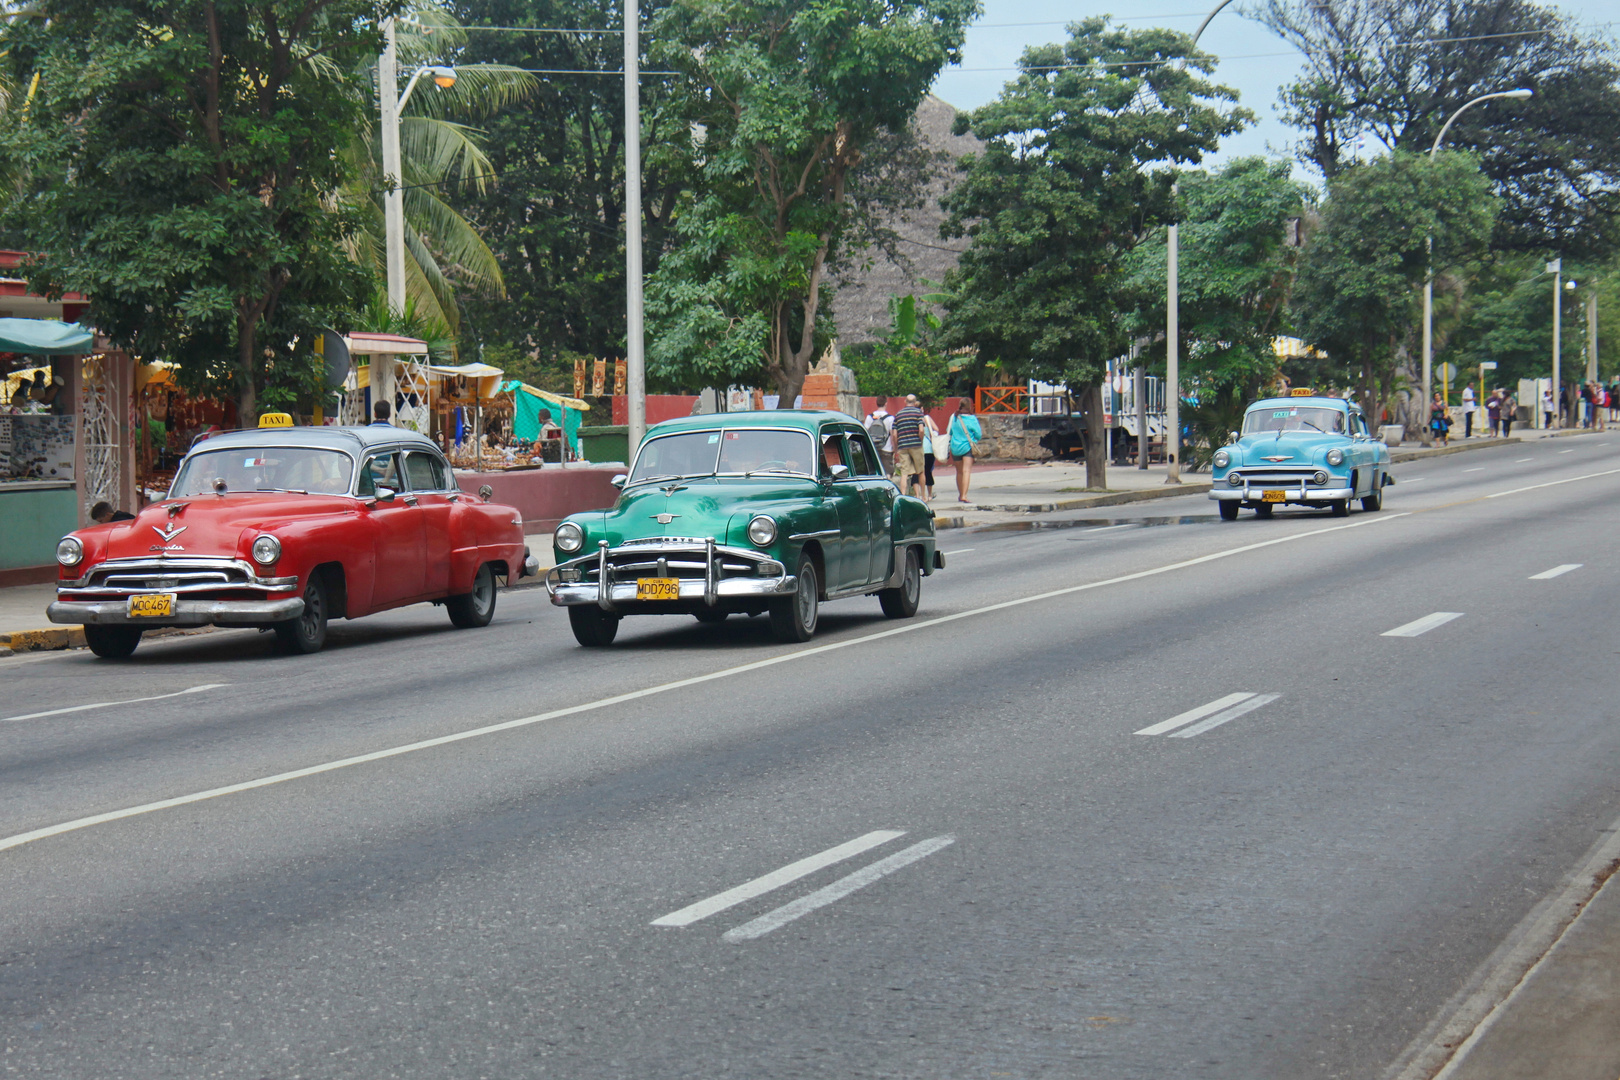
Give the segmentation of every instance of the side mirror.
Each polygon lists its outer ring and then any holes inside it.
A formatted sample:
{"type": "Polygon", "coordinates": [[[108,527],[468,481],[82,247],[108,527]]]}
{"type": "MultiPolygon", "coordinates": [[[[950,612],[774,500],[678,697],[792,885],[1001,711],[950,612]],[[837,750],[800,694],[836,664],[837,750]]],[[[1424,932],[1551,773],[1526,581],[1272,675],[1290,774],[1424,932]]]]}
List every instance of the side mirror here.
{"type": "Polygon", "coordinates": [[[390,488],[383,486],[377,486],[375,497],[379,502],[389,502],[394,500],[397,493],[395,489],[390,488]]]}
{"type": "Polygon", "coordinates": [[[626,483],[628,478],[627,474],[617,474],[610,479],[610,484],[617,489],[622,490],[626,483]]]}
{"type": "Polygon", "coordinates": [[[1240,437],[1239,433],[1236,431],[1231,431],[1229,434],[1228,444],[1234,444],[1238,442],[1240,437]]]}
{"type": "Polygon", "coordinates": [[[840,464],[830,466],[831,476],[834,481],[839,481],[848,478],[850,472],[848,467],[840,464]]]}
{"type": "Polygon", "coordinates": [[[488,484],[484,484],[479,487],[478,492],[480,498],[486,502],[490,501],[493,497],[494,492],[492,486],[488,484]]]}

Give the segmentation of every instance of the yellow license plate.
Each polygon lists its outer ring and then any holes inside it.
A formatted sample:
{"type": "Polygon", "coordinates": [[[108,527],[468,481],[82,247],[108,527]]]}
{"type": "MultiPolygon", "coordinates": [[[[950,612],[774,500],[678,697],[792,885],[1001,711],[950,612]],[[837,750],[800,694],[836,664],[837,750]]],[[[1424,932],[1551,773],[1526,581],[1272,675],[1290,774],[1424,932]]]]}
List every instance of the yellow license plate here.
{"type": "Polygon", "coordinates": [[[128,600],[128,615],[133,618],[148,617],[168,617],[173,615],[175,594],[147,594],[131,596],[128,600]]]}
{"type": "Polygon", "coordinates": [[[1280,490],[1265,490],[1263,493],[1263,502],[1270,503],[1281,503],[1286,501],[1286,496],[1284,491],[1280,490]]]}
{"type": "Polygon", "coordinates": [[[637,578],[636,600],[678,600],[680,596],[680,586],[679,579],[659,577],[655,578],[637,578]]]}

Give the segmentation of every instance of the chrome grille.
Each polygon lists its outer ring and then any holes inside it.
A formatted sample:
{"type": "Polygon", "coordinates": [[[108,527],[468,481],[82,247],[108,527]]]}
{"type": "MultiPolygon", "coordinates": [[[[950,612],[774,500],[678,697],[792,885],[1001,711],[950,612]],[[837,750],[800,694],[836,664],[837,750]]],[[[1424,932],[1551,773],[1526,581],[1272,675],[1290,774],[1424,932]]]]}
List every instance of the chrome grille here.
{"type": "MultiPolygon", "coordinates": [[[[639,577],[664,576],[686,579],[702,580],[706,578],[704,551],[702,547],[672,546],[653,548],[649,542],[644,541],[609,551],[607,558],[610,574],[616,581],[639,577]]],[[[717,548],[715,552],[715,567],[718,578],[758,576],[758,564],[763,558],[749,558],[732,550],[717,548]]],[[[599,573],[598,558],[590,558],[579,563],[582,581],[596,583],[599,573]]]]}
{"type": "Polygon", "coordinates": [[[288,588],[287,582],[296,583],[296,578],[276,579],[259,578],[251,565],[243,561],[219,558],[187,557],[158,559],[145,558],[108,560],[92,567],[79,580],[58,582],[58,595],[112,594],[117,595],[157,591],[186,593],[239,589],[249,589],[262,592],[288,588]]]}
{"type": "Polygon", "coordinates": [[[1300,467],[1280,466],[1269,467],[1249,467],[1231,470],[1227,477],[1239,476],[1253,486],[1271,485],[1286,486],[1295,486],[1309,483],[1311,476],[1319,470],[1313,466],[1300,467]]]}

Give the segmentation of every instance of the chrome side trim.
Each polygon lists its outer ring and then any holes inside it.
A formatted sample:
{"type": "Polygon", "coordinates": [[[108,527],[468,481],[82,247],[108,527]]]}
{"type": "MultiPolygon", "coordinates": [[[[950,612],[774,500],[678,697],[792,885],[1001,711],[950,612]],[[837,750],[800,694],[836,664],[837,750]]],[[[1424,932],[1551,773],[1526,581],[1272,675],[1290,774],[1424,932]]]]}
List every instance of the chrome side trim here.
{"type": "Polygon", "coordinates": [[[842,535],[841,529],[833,528],[812,532],[792,534],[787,538],[791,541],[800,542],[815,539],[824,539],[838,537],[842,535]]]}

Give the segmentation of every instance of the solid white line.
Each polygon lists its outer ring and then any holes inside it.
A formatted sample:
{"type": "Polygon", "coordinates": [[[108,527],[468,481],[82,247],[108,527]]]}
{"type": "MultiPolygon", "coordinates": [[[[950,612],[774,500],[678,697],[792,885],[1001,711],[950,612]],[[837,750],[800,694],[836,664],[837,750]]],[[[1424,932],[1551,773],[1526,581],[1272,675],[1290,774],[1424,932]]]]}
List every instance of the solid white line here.
{"type": "Polygon", "coordinates": [[[844,860],[903,835],[904,831],[880,829],[785,866],[775,871],[656,919],[650,924],[657,926],[685,926],[790,883],[825,867],[844,860]]]}
{"type": "Polygon", "coordinates": [[[977,548],[970,548],[958,549],[941,553],[948,556],[960,554],[974,551],[977,548]]]}
{"type": "Polygon", "coordinates": [[[1404,637],[1413,638],[1460,617],[1464,613],[1446,612],[1436,612],[1383,633],[1379,636],[1404,637]]]}
{"type": "Polygon", "coordinates": [[[1152,736],[1162,734],[1221,710],[1253,696],[1252,692],[1237,692],[1179,714],[1171,718],[1138,730],[1134,734],[1152,736]]]}
{"type": "Polygon", "coordinates": [[[1495,498],[1583,480],[1613,475],[1620,473],[1620,469],[1612,469],[1605,471],[1528,486],[1491,494],[1486,498],[1495,498]]]}
{"type": "Polygon", "coordinates": [[[1108,531],[1121,528],[1132,527],[1139,523],[1133,522],[1128,522],[1104,527],[1099,527],[1083,530],[1082,533],[1089,533],[1101,531],[1108,531]]]}
{"type": "Polygon", "coordinates": [[[1563,564],[1531,576],[1528,580],[1546,580],[1558,577],[1580,567],[1585,564],[1563,564]]]}
{"type": "Polygon", "coordinates": [[[1468,473],[1478,471],[1484,471],[1484,467],[1475,467],[1462,470],[1463,473],[1468,473]]]}
{"type": "Polygon", "coordinates": [[[223,687],[231,684],[203,684],[180,691],[171,693],[112,702],[104,702],[67,707],[46,711],[1,718],[0,723],[16,722],[84,711],[162,700],[223,687]]]}
{"type": "Polygon", "coordinates": [[[1278,699],[1278,694],[1259,694],[1250,699],[1190,727],[1170,735],[1171,738],[1187,738],[1194,737],[1278,699]]]}
{"type": "Polygon", "coordinates": [[[840,650],[997,611],[1156,576],[1311,537],[1398,520],[1410,515],[1410,511],[1285,535],[1107,579],[1055,589],[924,620],[916,620],[873,633],[798,650],[723,669],[545,712],[246,781],[85,817],[1,838],[0,851],[81,829],[265,787],[593,711],[840,650]]]}
{"type": "Polygon", "coordinates": [[[758,938],[790,922],[838,900],[902,868],[952,844],[956,837],[947,834],[920,842],[838,880],[808,895],[767,913],[722,935],[724,941],[734,943],[758,938]]]}

